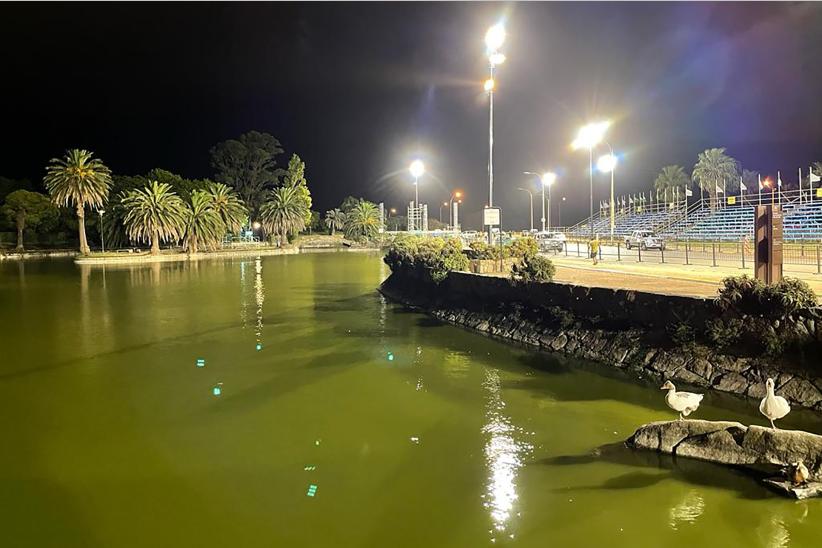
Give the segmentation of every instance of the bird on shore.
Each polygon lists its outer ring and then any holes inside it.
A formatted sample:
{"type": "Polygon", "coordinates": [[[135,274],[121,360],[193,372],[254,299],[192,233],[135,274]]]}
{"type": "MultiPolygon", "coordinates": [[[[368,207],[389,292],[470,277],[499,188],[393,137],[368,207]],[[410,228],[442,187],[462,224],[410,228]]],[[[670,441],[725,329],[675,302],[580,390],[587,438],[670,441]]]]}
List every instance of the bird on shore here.
{"type": "Polygon", "coordinates": [[[774,392],[775,383],[772,378],[768,378],[766,382],[766,388],[767,394],[761,401],[759,408],[760,412],[769,420],[772,428],[775,429],[774,421],[785,417],[790,411],[790,406],[786,399],[780,396],[776,396],[774,392]]]}
{"type": "Polygon", "coordinates": [[[806,483],[809,477],[809,471],[802,460],[800,460],[797,462],[792,464],[792,470],[790,475],[790,479],[793,484],[798,486],[806,483]]]}
{"type": "Polygon", "coordinates": [[[672,382],[666,381],[660,389],[668,391],[665,397],[666,404],[672,409],[679,413],[679,420],[683,420],[683,416],[686,417],[697,409],[704,395],[686,392],[678,392],[672,382]]]}

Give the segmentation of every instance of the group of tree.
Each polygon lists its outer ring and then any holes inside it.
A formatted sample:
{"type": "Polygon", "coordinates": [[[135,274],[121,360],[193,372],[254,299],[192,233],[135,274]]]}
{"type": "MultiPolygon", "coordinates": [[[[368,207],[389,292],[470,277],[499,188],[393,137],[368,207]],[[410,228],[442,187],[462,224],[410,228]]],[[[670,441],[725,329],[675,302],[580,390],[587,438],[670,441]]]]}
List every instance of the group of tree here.
{"type": "Polygon", "coordinates": [[[92,211],[100,212],[101,216],[92,215],[89,221],[112,248],[133,243],[149,243],[152,253],[159,253],[160,243],[181,243],[184,249],[192,253],[219,246],[226,235],[260,223],[264,235],[281,243],[306,228],[320,229],[320,214],[311,210],[312,200],[305,174],[305,164],[296,153],[292,155],[285,170],[278,166],[277,157],[284,152],[279,141],[269,134],[252,131],[234,140],[223,141],[211,149],[211,159],[216,181],[205,179],[188,179],[165,170],[155,169],[144,175],[114,175],[106,165],[89,151],[78,149],[68,150],[64,157],[51,159],[42,182],[48,195],[32,191],[28,182],[0,178],[0,198],[6,198],[1,212],[17,229],[18,248],[22,249],[25,229],[48,229],[60,219],[62,212],[74,211],[81,254],[89,254],[90,248],[86,234],[87,214],[92,211]],[[104,227],[97,226],[102,220],[103,210],[105,214],[104,227]]]}
{"type": "Polygon", "coordinates": [[[343,201],[339,207],[326,212],[324,218],[325,224],[333,236],[338,231],[344,232],[346,237],[357,240],[362,240],[372,238],[380,231],[381,221],[379,210],[376,204],[365,199],[348,196],[343,201]]]}

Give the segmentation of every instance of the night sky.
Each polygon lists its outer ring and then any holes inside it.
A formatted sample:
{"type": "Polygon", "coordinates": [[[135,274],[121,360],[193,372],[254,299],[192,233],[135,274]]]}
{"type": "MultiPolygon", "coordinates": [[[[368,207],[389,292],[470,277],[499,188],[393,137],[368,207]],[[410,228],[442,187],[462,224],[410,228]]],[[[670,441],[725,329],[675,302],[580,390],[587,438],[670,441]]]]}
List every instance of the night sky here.
{"type": "MultiPolygon", "coordinates": [[[[40,180],[47,160],[73,146],[94,150],[116,173],[139,174],[157,166],[191,178],[212,176],[208,150],[217,142],[253,129],[271,133],[305,160],[315,208],[324,212],[350,193],[401,208],[414,196],[407,166],[416,155],[424,158],[430,173],[421,180],[420,195],[434,218],[453,187],[466,191],[467,224],[479,225],[479,212],[487,200],[487,98],[481,90],[487,72],[483,41],[486,28],[501,19],[506,20],[508,61],[499,69],[495,102],[495,199],[503,208],[503,225],[522,229],[527,223],[527,196],[515,189],[528,184],[521,171],[552,169],[561,174],[553,197],[567,196],[562,223],[576,221],[588,208],[587,153],[568,149],[579,124],[606,117],[615,121],[608,137],[622,159],[616,177],[618,192],[646,190],[663,164],[678,163],[690,170],[699,151],[721,145],[746,168],[774,174],[780,168],[784,180],[795,181],[797,168],[822,159],[822,5],[807,3],[560,3],[494,4],[490,3],[134,4],[30,4],[0,4],[1,175],[40,180]]],[[[607,197],[607,176],[597,174],[596,200],[607,197]]]]}

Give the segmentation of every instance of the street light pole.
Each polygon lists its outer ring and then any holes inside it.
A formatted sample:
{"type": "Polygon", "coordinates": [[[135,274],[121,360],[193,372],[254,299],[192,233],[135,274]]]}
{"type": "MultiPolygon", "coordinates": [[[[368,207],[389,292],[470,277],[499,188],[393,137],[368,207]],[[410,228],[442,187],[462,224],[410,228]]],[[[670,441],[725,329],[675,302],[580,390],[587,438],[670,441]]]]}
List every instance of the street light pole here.
{"type": "Polygon", "coordinates": [[[562,228],[561,217],[561,211],[562,203],[566,201],[566,197],[563,196],[559,202],[558,205],[558,226],[562,228]]]}
{"type": "Polygon", "coordinates": [[[103,215],[105,212],[105,210],[101,209],[99,210],[98,210],[100,218],[100,227],[101,243],[102,253],[105,253],[104,232],[103,229],[103,215]]]}
{"type": "Polygon", "coordinates": [[[530,204],[530,230],[533,231],[533,196],[531,191],[527,189],[522,188],[518,188],[518,190],[527,192],[529,196],[530,204]]]}
{"type": "Polygon", "coordinates": [[[610,125],[610,122],[599,122],[584,126],[580,129],[576,138],[571,145],[573,149],[586,148],[589,150],[589,175],[590,195],[589,214],[590,234],[592,240],[594,236],[593,209],[593,149],[597,144],[603,140],[604,134],[610,125]]]}
{"type": "Polygon", "coordinates": [[[453,211],[452,204],[454,199],[457,198],[459,203],[462,203],[459,199],[462,195],[461,191],[456,191],[452,193],[448,203],[449,209],[449,224],[452,230],[455,229],[453,220],[452,215],[453,211]]]}
{"type": "Polygon", "coordinates": [[[594,235],[593,210],[593,168],[592,153],[593,147],[589,147],[589,170],[590,192],[590,213],[589,218],[590,232],[590,236],[593,241],[594,235]]]}
{"type": "MultiPolygon", "coordinates": [[[[502,24],[496,24],[488,29],[485,36],[486,51],[489,61],[489,79],[485,82],[484,89],[489,93],[489,156],[488,163],[489,185],[489,192],[488,207],[493,207],[493,122],[494,118],[493,111],[493,100],[495,83],[494,78],[495,67],[505,61],[505,56],[498,51],[505,39],[505,31],[502,24]]],[[[492,243],[492,234],[491,227],[489,224],[488,231],[489,246],[492,243]]]]}

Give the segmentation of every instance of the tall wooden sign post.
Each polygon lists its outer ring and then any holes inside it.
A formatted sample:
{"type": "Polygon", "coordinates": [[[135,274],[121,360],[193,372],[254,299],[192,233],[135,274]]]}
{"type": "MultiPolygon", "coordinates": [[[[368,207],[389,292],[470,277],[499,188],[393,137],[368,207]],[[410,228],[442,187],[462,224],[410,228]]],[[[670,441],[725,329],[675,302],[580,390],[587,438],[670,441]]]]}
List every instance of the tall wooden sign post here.
{"type": "Polygon", "coordinates": [[[783,266],[783,214],[780,205],[755,205],[755,220],[754,227],[755,255],[754,260],[755,278],[769,284],[774,284],[782,280],[783,266]]]}

